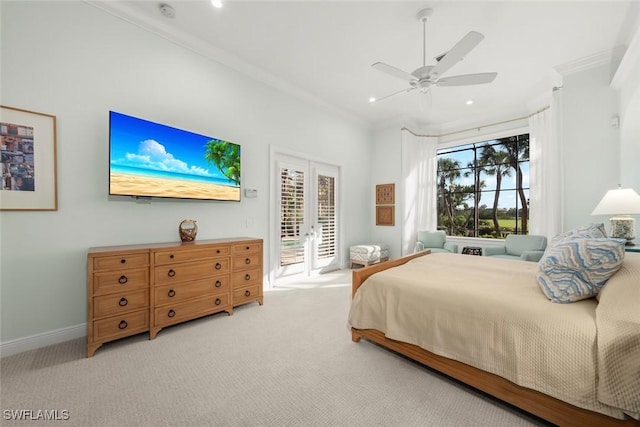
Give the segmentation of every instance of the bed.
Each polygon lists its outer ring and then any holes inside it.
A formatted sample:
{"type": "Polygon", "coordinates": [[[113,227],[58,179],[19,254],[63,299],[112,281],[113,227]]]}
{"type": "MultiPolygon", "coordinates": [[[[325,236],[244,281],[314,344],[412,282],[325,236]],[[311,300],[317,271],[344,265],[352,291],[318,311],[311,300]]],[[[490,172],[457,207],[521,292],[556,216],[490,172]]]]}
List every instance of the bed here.
{"type": "Polygon", "coordinates": [[[557,425],[639,425],[640,411],[640,254],[627,253],[619,271],[612,276],[597,297],[568,304],[551,303],[540,290],[535,277],[537,263],[425,251],[365,268],[353,271],[352,298],[349,320],[353,341],[357,342],[364,338],[388,348],[557,425]]]}

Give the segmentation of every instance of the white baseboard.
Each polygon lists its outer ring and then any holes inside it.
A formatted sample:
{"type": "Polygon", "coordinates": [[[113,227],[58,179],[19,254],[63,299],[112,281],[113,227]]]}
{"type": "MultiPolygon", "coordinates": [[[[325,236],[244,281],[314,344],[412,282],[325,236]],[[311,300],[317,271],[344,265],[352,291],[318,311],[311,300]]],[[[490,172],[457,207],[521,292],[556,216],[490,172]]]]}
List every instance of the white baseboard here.
{"type": "Polygon", "coordinates": [[[0,358],[51,345],[83,337],[87,335],[87,326],[85,322],[84,324],[77,325],[46,332],[39,334],[12,340],[0,343],[0,358]]]}

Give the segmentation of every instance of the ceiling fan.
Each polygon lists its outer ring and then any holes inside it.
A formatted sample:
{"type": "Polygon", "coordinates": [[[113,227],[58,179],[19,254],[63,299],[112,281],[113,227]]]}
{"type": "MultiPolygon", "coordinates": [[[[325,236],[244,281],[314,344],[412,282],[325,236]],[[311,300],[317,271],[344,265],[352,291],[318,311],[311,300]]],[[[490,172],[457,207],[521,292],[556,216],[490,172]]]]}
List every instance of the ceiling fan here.
{"type": "Polygon", "coordinates": [[[440,77],[448,70],[461,60],[485,38],[482,34],[472,30],[447,52],[435,58],[437,62],[436,65],[426,65],[426,22],[433,13],[433,9],[427,8],[418,12],[417,17],[423,25],[423,65],[410,73],[381,62],[373,63],[372,67],[380,71],[409,82],[410,87],[390,94],[380,98],[371,98],[370,102],[380,101],[398,94],[412,91],[417,89],[424,93],[428,92],[431,86],[461,86],[491,83],[497,76],[496,72],[470,74],[446,77],[440,77]]]}

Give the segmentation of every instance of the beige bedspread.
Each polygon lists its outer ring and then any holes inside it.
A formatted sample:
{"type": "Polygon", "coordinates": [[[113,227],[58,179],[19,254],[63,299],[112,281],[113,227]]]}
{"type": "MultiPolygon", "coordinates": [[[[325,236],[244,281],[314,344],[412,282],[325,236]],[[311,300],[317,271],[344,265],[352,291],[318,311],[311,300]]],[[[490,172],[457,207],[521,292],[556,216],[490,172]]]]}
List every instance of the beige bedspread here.
{"type": "Polygon", "coordinates": [[[640,420],[640,253],[627,253],[622,267],[607,283],[599,295],[599,302],[596,312],[598,359],[598,371],[600,380],[598,386],[598,398],[601,402],[624,409],[626,413],[640,420]]]}
{"type": "Polygon", "coordinates": [[[377,273],[367,279],[354,296],[349,316],[349,325],[359,329],[377,329],[392,339],[413,344],[435,353],[501,376],[519,385],[539,391],[577,406],[623,419],[623,411],[600,402],[597,397],[598,370],[596,336],[596,299],[589,299],[570,304],[551,303],[540,290],[535,279],[536,263],[456,254],[435,253],[412,260],[404,265],[377,273]]]}

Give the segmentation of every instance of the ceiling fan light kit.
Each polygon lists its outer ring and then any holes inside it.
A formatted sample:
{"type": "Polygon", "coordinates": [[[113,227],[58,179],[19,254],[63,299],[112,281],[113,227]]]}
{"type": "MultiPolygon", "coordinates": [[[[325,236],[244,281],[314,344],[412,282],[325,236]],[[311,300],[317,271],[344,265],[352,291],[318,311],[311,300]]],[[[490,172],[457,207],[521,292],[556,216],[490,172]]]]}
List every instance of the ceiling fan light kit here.
{"type": "Polygon", "coordinates": [[[433,9],[427,8],[419,11],[416,16],[423,26],[423,65],[410,73],[381,62],[373,63],[372,67],[391,76],[405,80],[409,83],[409,88],[395,92],[380,98],[370,98],[370,102],[380,101],[401,93],[409,92],[417,89],[423,93],[427,93],[433,85],[440,86],[464,86],[491,83],[498,74],[494,72],[470,74],[446,77],[440,77],[461,60],[483,40],[484,36],[478,32],[472,30],[447,52],[436,57],[436,65],[426,65],[426,23],[433,14],[433,9]]]}

